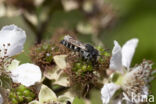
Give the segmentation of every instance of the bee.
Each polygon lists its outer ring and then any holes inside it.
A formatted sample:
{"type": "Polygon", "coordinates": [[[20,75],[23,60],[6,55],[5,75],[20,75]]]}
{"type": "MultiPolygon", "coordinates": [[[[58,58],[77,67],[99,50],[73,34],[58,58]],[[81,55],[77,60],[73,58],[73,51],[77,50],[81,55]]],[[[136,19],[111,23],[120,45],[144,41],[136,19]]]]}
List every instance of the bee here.
{"type": "Polygon", "coordinates": [[[71,36],[67,35],[65,36],[64,37],[64,38],[60,43],[64,45],[66,47],[75,52],[78,52],[83,59],[93,62],[97,62],[97,59],[99,55],[98,49],[97,51],[93,46],[89,44],[85,44],[79,41],[72,38],[71,36]]]}

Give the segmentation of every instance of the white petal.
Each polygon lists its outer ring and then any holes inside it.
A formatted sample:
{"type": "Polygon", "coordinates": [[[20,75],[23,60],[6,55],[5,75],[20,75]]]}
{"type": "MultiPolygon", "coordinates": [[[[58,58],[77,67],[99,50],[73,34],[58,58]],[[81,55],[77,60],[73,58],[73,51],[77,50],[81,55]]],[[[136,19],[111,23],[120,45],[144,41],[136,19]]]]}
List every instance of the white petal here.
{"type": "Polygon", "coordinates": [[[116,99],[113,99],[111,102],[111,104],[122,104],[122,99],[120,98],[116,99]]]}
{"type": "Polygon", "coordinates": [[[0,95],[0,104],[3,104],[3,98],[1,94],[0,95]]]}
{"type": "Polygon", "coordinates": [[[19,65],[20,63],[21,62],[15,59],[13,60],[12,60],[11,64],[7,67],[7,71],[10,71],[16,69],[19,65]]]}
{"type": "Polygon", "coordinates": [[[144,95],[148,96],[149,94],[149,90],[147,86],[144,86],[142,90],[142,95],[144,95]]]}
{"type": "Polygon", "coordinates": [[[13,56],[19,53],[23,50],[23,46],[25,42],[26,38],[26,36],[25,31],[24,31],[20,28],[15,25],[7,25],[9,26],[5,26],[1,29],[0,34],[0,51],[1,49],[0,57],[7,56],[13,56]],[[4,54],[5,49],[7,49],[7,54],[4,54]],[[10,47],[9,45],[10,43],[10,47]]]}
{"type": "Polygon", "coordinates": [[[121,72],[122,66],[122,62],[121,61],[122,57],[121,52],[121,48],[117,41],[114,41],[114,47],[112,51],[112,56],[110,60],[110,64],[109,68],[114,70],[119,71],[121,72]]]}
{"type": "Polygon", "coordinates": [[[105,84],[101,90],[101,97],[103,104],[108,104],[110,101],[112,97],[115,93],[115,92],[121,87],[113,83],[107,83],[109,84],[105,84]]]}
{"type": "Polygon", "coordinates": [[[33,64],[27,63],[25,64],[23,64],[19,66],[15,69],[11,71],[11,77],[15,83],[20,83],[28,87],[35,84],[35,83],[40,81],[41,79],[41,71],[39,67],[33,64]]]}
{"type": "Polygon", "coordinates": [[[132,59],[136,48],[138,43],[138,39],[134,38],[135,39],[132,39],[128,41],[123,45],[122,50],[122,65],[129,69],[131,62],[132,59]]]}

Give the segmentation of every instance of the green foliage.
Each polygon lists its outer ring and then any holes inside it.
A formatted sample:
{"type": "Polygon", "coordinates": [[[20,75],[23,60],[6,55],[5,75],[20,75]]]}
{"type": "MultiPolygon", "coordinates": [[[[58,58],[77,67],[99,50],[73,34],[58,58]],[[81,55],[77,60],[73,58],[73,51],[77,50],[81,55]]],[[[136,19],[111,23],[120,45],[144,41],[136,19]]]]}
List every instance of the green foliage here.
{"type": "Polygon", "coordinates": [[[86,72],[93,71],[93,67],[91,63],[88,62],[87,64],[85,61],[79,61],[81,62],[74,63],[73,69],[72,70],[76,72],[78,74],[82,74],[86,72]]]}
{"type": "Polygon", "coordinates": [[[105,57],[110,57],[110,53],[109,53],[103,48],[99,46],[95,48],[99,51],[100,56],[101,55],[98,60],[100,61],[98,62],[104,62],[108,59],[104,57],[107,56],[105,57]],[[102,56],[103,56],[103,57],[102,58],[102,56]]]}
{"type": "Polygon", "coordinates": [[[21,85],[17,87],[12,89],[9,95],[10,101],[11,99],[12,104],[24,103],[32,101],[35,97],[35,94],[31,91],[33,90],[29,90],[31,89],[24,87],[26,86],[21,85]]]}

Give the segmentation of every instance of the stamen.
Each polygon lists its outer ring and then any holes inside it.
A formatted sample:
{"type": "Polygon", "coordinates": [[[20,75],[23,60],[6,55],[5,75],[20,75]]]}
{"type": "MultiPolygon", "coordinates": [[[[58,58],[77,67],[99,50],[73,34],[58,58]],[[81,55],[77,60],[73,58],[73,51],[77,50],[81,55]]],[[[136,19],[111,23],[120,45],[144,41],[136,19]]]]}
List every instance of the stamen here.
{"type": "Polygon", "coordinates": [[[9,46],[10,46],[10,43],[6,44],[9,46]]]}

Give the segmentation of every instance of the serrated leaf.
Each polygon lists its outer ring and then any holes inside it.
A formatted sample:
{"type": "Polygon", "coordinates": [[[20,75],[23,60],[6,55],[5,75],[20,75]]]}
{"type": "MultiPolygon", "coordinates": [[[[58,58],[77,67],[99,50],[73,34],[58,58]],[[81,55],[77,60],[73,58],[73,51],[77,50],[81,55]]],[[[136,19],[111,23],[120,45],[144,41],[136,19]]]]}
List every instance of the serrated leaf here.
{"type": "Polygon", "coordinates": [[[41,89],[39,93],[39,102],[42,103],[52,101],[57,101],[57,97],[55,93],[49,88],[45,85],[43,85],[42,84],[41,89]]]}

